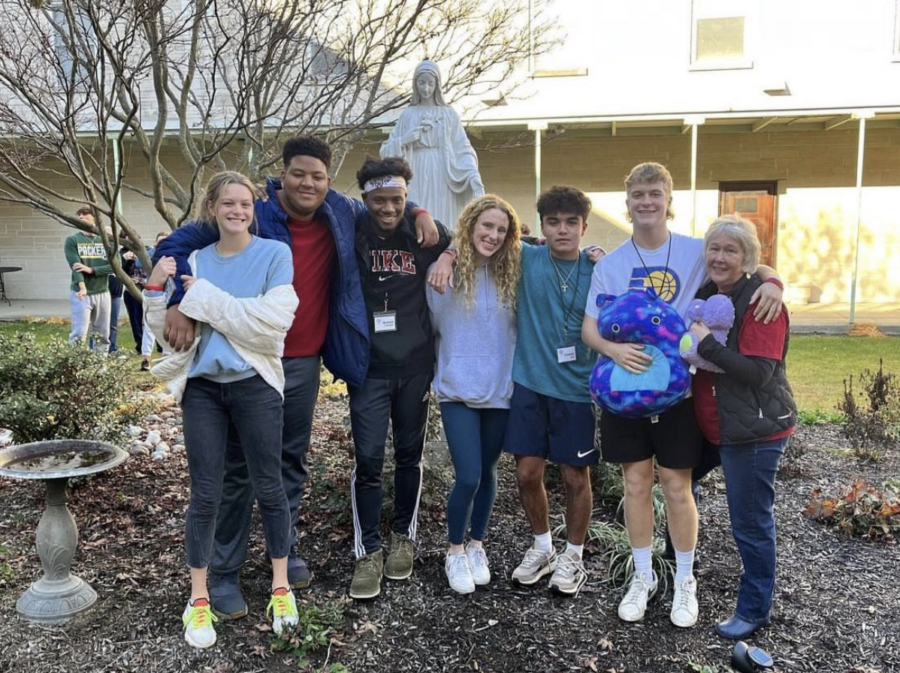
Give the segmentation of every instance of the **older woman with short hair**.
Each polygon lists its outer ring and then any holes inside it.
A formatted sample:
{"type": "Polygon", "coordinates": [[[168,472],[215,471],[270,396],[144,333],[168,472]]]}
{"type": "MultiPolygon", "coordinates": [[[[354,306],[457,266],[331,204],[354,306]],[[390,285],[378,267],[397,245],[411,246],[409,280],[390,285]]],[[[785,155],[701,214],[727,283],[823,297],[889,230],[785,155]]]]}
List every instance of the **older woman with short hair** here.
{"type": "Polygon", "coordinates": [[[763,281],[755,272],[758,263],[760,247],[754,224],[736,216],[724,216],[712,223],[704,238],[706,269],[710,280],[697,294],[700,299],[717,293],[729,296],[735,307],[735,321],[725,345],[718,342],[703,323],[693,323],[689,330],[699,341],[697,353],[722,369],[722,374],[699,369],[692,382],[697,419],[705,438],[719,448],[725,480],[732,530],[743,564],[737,603],[734,615],[716,626],[716,632],[725,638],[742,639],[768,624],[774,592],[776,545],[774,513],[775,481],[779,460],[796,423],[796,408],[786,376],[784,360],[788,350],[789,320],[785,309],[770,323],[752,320],[754,308],[750,298],[763,281]]]}

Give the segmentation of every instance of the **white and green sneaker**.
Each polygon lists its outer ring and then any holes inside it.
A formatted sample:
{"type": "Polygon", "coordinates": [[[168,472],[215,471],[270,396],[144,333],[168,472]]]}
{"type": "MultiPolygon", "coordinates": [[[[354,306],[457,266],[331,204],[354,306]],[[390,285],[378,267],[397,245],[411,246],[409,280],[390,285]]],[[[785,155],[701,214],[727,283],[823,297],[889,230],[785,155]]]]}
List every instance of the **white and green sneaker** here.
{"type": "Polygon", "coordinates": [[[282,636],[284,632],[293,628],[299,624],[299,620],[296,599],[292,592],[286,588],[278,588],[272,594],[266,610],[266,616],[272,619],[273,630],[278,637],[282,636]]]}
{"type": "Polygon", "coordinates": [[[204,649],[210,647],[215,644],[217,638],[213,623],[218,620],[211,610],[208,598],[199,598],[193,601],[189,601],[182,616],[185,639],[192,647],[204,649]]]}

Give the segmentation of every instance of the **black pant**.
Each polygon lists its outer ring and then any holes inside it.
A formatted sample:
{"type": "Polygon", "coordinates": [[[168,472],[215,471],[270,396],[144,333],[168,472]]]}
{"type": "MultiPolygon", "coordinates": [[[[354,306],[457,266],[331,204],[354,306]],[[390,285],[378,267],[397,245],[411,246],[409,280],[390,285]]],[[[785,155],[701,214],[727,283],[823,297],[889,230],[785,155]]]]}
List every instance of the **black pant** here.
{"type": "Polygon", "coordinates": [[[386,379],[367,378],[359,388],[349,387],[351,422],[355,448],[355,464],[351,479],[356,558],[360,558],[381,549],[380,520],[383,494],[382,475],[389,420],[392,424],[395,467],[395,497],[392,530],[415,539],[422,475],[421,459],[424,446],[428,409],[428,391],[434,373],[429,372],[408,378],[386,379]]]}
{"type": "Polygon", "coordinates": [[[142,304],[136,299],[131,294],[127,289],[123,294],[124,303],[128,314],[130,326],[135,343],[136,353],[141,354],[141,347],[143,336],[143,323],[142,304]]]}

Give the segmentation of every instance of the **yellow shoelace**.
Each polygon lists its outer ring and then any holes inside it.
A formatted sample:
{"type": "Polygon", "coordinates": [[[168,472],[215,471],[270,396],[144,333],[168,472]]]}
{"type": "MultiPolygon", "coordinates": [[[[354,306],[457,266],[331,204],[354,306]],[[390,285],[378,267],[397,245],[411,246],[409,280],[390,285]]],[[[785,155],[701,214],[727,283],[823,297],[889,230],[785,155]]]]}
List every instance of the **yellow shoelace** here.
{"type": "Polygon", "coordinates": [[[191,624],[195,628],[202,628],[210,622],[217,622],[218,618],[212,613],[209,604],[200,606],[192,606],[188,614],[184,620],[185,625],[191,624]]]}
{"type": "Polygon", "coordinates": [[[267,607],[266,611],[267,617],[271,612],[274,617],[296,616],[297,612],[295,607],[289,599],[289,594],[277,595],[273,594],[267,607]]]}

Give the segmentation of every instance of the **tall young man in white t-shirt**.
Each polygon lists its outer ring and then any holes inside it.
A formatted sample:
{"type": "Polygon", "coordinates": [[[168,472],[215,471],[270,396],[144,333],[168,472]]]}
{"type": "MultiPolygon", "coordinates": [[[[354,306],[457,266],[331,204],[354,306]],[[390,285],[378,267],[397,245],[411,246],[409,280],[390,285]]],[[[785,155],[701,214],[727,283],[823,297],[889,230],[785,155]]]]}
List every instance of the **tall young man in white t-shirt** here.
{"type": "MultiPolygon", "coordinates": [[[[675,549],[677,569],[671,621],[679,627],[694,626],[698,616],[693,560],[697,537],[697,510],[691,491],[691,472],[702,458],[703,442],[694,414],[693,401],[690,397],[653,419],[629,419],[604,411],[601,416],[601,450],[603,461],[622,464],[625,486],[625,518],[632,549],[635,571],[631,586],[618,607],[619,618],[629,622],[643,619],[647,602],[657,589],[657,579],[652,569],[653,514],[651,498],[655,457],[666,500],[669,529],[675,549]]],[[[675,217],[671,208],[673,181],[666,167],[656,163],[644,163],[636,166],[625,180],[628,215],[633,224],[633,237],[595,264],[582,330],[582,342],[634,375],[646,371],[651,360],[639,343],[614,343],[601,338],[597,329],[597,294],[619,295],[634,287],[651,288],[683,316],[706,276],[702,241],[668,231],[667,220],[675,217]]],[[[759,314],[768,318],[777,314],[781,304],[781,289],[774,284],[765,283],[759,314]]]]}

